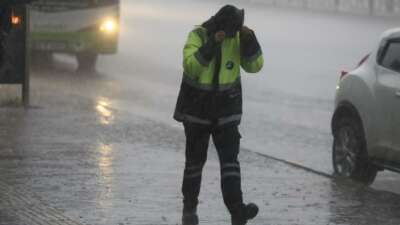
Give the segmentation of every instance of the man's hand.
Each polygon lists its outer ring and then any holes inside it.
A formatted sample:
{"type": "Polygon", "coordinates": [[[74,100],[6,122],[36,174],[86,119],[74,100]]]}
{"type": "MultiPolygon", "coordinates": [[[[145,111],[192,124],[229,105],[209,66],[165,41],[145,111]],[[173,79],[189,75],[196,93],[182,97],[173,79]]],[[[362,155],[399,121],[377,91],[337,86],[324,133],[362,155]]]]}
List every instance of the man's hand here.
{"type": "Polygon", "coordinates": [[[215,41],[218,43],[222,43],[224,41],[226,34],[224,31],[218,31],[215,35],[215,41]]]}
{"type": "Polygon", "coordinates": [[[252,31],[251,29],[246,26],[242,26],[241,30],[240,31],[241,36],[244,37],[248,35],[251,35],[252,31]]]}

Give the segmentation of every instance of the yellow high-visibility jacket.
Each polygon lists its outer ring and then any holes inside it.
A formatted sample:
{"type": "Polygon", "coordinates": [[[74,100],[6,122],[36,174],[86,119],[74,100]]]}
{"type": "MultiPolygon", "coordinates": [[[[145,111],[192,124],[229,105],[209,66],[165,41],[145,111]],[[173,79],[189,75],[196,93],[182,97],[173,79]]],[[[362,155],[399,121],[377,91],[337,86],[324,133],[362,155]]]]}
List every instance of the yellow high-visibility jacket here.
{"type": "Polygon", "coordinates": [[[209,39],[208,30],[200,26],[191,31],[183,51],[183,65],[184,71],[183,78],[174,117],[177,121],[194,123],[206,125],[214,125],[239,124],[242,116],[242,105],[241,68],[250,73],[257,73],[262,69],[264,61],[261,48],[253,32],[244,38],[239,31],[234,38],[226,38],[220,45],[209,39]]]}

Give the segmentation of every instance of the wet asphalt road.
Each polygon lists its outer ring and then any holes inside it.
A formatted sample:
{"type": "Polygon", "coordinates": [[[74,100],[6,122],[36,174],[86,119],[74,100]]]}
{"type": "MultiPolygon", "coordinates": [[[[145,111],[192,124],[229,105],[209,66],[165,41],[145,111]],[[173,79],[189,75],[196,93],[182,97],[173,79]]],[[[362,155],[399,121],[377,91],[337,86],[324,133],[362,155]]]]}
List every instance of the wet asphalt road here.
{"type": "MultiPolygon", "coordinates": [[[[181,126],[171,119],[181,76],[181,52],[187,33],[193,26],[204,20],[223,3],[197,1],[124,1],[122,14],[123,18],[120,53],[116,56],[100,58],[98,73],[76,73],[75,63],[70,57],[56,56],[52,66],[42,62],[33,67],[32,109],[26,111],[11,107],[0,108],[0,171],[3,181],[11,188],[30,196],[34,196],[77,222],[88,224],[178,224],[181,206],[179,188],[183,164],[184,137],[181,126]]],[[[256,30],[265,52],[266,66],[261,74],[244,78],[245,94],[245,117],[241,129],[243,137],[242,161],[244,178],[244,192],[247,199],[256,201],[261,207],[261,212],[254,224],[400,224],[398,212],[400,196],[392,192],[398,192],[399,178],[397,174],[381,173],[374,190],[343,181],[334,182],[329,179],[302,171],[260,156],[256,152],[292,161],[325,173],[331,173],[330,156],[331,138],[329,128],[335,86],[340,69],[352,67],[375,43],[381,31],[396,25],[397,20],[356,16],[305,12],[293,10],[269,9],[247,4],[248,25],[256,30]]],[[[200,212],[202,224],[228,224],[227,214],[223,207],[219,189],[218,163],[213,150],[206,168],[200,212]]],[[[2,100],[14,95],[13,88],[2,88],[2,100]]],[[[11,225],[14,218],[9,216],[0,218],[0,224],[11,225]]],[[[4,194],[0,202],[8,202],[4,194]]],[[[1,203],[3,213],[9,211],[1,203]]],[[[21,219],[20,224],[28,224],[21,219]]]]}
{"type": "MultiPolygon", "coordinates": [[[[2,175],[0,186],[2,193],[0,200],[0,225],[25,225],[54,224],[65,225],[67,220],[73,221],[67,225],[91,224],[96,225],[140,225],[179,224],[181,205],[180,185],[184,162],[184,140],[182,129],[115,107],[111,101],[115,96],[107,92],[111,87],[118,88],[120,83],[104,74],[74,74],[69,65],[57,63],[58,69],[44,70],[32,80],[35,87],[33,107],[27,111],[16,108],[2,108],[0,119],[1,134],[0,171],[2,175]],[[65,89],[59,88],[66,84],[73,88],[65,89]],[[51,77],[56,70],[57,76],[51,77]]],[[[400,221],[399,210],[400,196],[389,192],[378,191],[345,181],[336,181],[291,167],[259,155],[243,147],[240,157],[242,166],[244,198],[260,205],[260,213],[256,220],[249,224],[278,225],[362,224],[369,225],[382,224],[397,225],[400,221]]],[[[210,149],[209,159],[205,169],[199,209],[201,224],[229,224],[229,217],[223,205],[220,192],[218,159],[214,149],[210,149]]]]}

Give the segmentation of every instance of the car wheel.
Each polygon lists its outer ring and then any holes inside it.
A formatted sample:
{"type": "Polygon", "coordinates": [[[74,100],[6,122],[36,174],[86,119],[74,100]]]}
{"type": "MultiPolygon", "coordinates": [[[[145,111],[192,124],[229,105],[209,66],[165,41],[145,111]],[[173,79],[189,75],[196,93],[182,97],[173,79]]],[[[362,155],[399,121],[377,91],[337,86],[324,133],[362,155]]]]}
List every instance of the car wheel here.
{"type": "Polygon", "coordinates": [[[91,71],[95,70],[95,68],[97,61],[98,55],[95,53],[80,53],[76,56],[78,63],[78,69],[81,70],[87,71],[91,71]]]}
{"type": "Polygon", "coordinates": [[[345,177],[367,185],[372,184],[377,174],[378,169],[373,165],[369,161],[365,138],[361,123],[356,118],[344,117],[339,119],[335,125],[333,149],[332,160],[333,158],[333,165],[335,173],[338,177],[345,177]]]}

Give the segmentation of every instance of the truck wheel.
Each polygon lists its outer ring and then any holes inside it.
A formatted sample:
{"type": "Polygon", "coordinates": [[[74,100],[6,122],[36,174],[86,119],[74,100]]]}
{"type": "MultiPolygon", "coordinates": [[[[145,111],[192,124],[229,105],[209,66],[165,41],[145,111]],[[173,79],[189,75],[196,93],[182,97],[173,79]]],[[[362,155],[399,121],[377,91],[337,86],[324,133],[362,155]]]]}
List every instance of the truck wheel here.
{"type": "Polygon", "coordinates": [[[31,61],[35,66],[47,66],[51,67],[53,63],[53,55],[51,52],[39,51],[31,51],[30,55],[31,61]]]}
{"type": "Polygon", "coordinates": [[[94,53],[80,53],[76,55],[76,56],[78,63],[78,70],[91,71],[95,70],[96,65],[97,61],[98,55],[94,53]]]}
{"type": "Polygon", "coordinates": [[[358,182],[368,185],[373,183],[377,174],[378,168],[371,164],[369,161],[364,132],[361,123],[358,119],[350,117],[342,117],[335,123],[334,136],[333,151],[332,157],[335,174],[339,177],[349,178],[358,182]]]}

